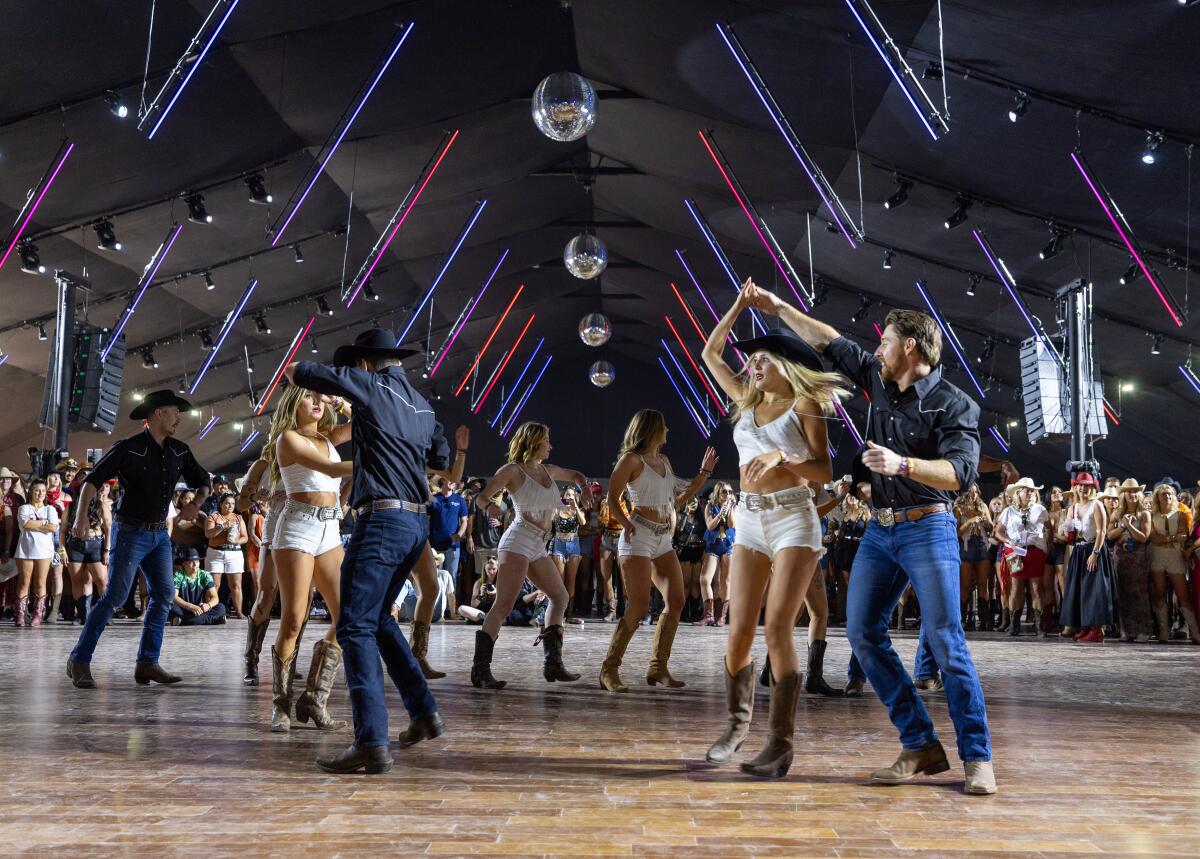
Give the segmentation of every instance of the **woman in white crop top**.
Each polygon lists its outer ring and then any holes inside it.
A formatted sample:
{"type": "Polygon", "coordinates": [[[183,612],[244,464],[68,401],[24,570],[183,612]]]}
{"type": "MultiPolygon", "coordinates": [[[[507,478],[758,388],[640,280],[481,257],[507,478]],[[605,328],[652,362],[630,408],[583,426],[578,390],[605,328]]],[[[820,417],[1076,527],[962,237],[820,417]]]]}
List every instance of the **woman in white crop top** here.
{"type": "Polygon", "coordinates": [[[488,500],[503,490],[510,492],[516,515],[498,544],[499,570],[496,583],[496,597],[476,635],[471,681],[476,688],[501,689],[507,684],[493,677],[490,666],[495,643],[504,620],[512,610],[526,577],[550,598],[544,629],[539,637],[544,649],[543,675],[548,682],[577,680],[580,675],[566,670],[562,661],[563,621],[569,597],[562,577],[545,549],[551,535],[552,520],[562,503],[557,481],[572,482],[578,487],[580,501],[585,507],[590,505],[592,498],[583,473],[547,463],[551,448],[548,426],[534,422],[525,422],[516,429],[508,448],[508,463],[500,468],[476,497],[476,507],[485,511],[488,500]]]}
{"type": "Polygon", "coordinates": [[[1167,585],[1168,579],[1173,590],[1193,643],[1200,643],[1200,634],[1188,587],[1186,553],[1188,542],[1188,528],[1187,515],[1181,507],[1175,487],[1169,483],[1159,483],[1153,490],[1151,510],[1151,526],[1149,534],[1150,601],[1157,623],[1160,643],[1166,643],[1169,635],[1167,585]]]}
{"type": "Polygon", "coordinates": [[[272,731],[288,732],[293,718],[302,723],[310,718],[320,730],[337,730],[347,723],[329,718],[325,704],[342,658],[335,636],[340,601],[340,569],[343,557],[339,525],[342,514],[340,495],[341,480],[351,475],[353,463],[341,461],[334,446],[350,439],[350,423],[337,424],[333,400],[297,386],[289,386],[284,392],[273,418],[266,452],[271,480],[283,487],[287,494],[270,540],[282,610],[276,641],[273,649],[273,696],[272,731]],[[315,643],[305,691],[297,697],[293,714],[293,685],[298,637],[308,613],[314,582],[330,612],[331,623],[325,637],[315,643]]]}
{"type": "MultiPolygon", "coordinates": [[[[839,376],[824,371],[819,353],[788,330],[733,344],[737,354],[749,358],[738,372],[725,361],[724,350],[734,323],[743,310],[754,308],[769,314],[778,314],[778,300],[747,279],[735,303],[710,333],[703,352],[705,364],[734,405],[734,439],[738,448],[742,495],[729,584],[729,633],[724,665],[730,717],[725,732],[707,753],[709,763],[726,763],[747,738],[753,704],[754,669],[751,650],[766,590],[765,634],[772,678],[767,744],[755,759],[741,765],[744,773],[781,778],[790,768],[799,676],[793,636],[795,622],[824,549],[813,489],[831,480],[832,466],[828,452],[826,420],[833,412],[836,399],[846,394],[839,376]]],[[[820,674],[824,642],[815,642],[809,653],[809,670],[820,674]]]]}
{"type": "Polygon", "coordinates": [[[1078,500],[1068,511],[1067,532],[1074,531],[1075,537],[1066,573],[1060,618],[1065,637],[1075,628],[1074,640],[1086,643],[1102,643],[1104,639],[1103,628],[1113,622],[1111,585],[1113,581],[1110,554],[1105,544],[1107,514],[1104,506],[1096,497],[1098,483],[1093,474],[1082,472],[1072,477],[1072,486],[1078,500]]]}
{"type": "Polygon", "coordinates": [[[656,625],[646,683],[674,688],[686,685],[672,677],[667,667],[685,598],[682,569],[672,544],[675,507],[688,501],[711,475],[717,461],[713,447],[706,448],[698,474],[689,482],[675,478],[670,462],[660,450],[667,440],[668,428],[662,413],[651,409],[638,410],[627,426],[620,454],[608,486],[608,508],[623,528],[617,547],[625,590],[625,610],[614,631],[600,675],[600,686],[611,692],[628,692],[618,675],[624,653],[648,608],[652,582],[661,591],[666,605],[656,625]],[[618,500],[627,489],[634,511],[628,515],[618,500]]]}

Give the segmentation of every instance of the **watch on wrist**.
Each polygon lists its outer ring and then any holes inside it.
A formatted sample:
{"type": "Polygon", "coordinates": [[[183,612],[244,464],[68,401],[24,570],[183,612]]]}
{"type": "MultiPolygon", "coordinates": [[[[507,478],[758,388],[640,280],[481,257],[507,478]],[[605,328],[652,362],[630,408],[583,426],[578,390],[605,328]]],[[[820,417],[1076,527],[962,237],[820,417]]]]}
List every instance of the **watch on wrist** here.
{"type": "Polygon", "coordinates": [[[780,458],[777,464],[777,467],[785,466],[789,463],[789,459],[786,451],[780,450],[779,453],[780,458]]]}

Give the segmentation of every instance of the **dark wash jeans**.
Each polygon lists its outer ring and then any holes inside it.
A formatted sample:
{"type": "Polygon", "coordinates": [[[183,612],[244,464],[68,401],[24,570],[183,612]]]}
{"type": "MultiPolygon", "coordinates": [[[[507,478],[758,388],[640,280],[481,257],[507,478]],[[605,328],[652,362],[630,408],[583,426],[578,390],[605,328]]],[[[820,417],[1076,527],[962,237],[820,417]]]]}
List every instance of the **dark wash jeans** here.
{"type": "Polygon", "coordinates": [[[81,664],[90,663],[101,635],[116,609],[125,603],[140,567],[146,578],[149,596],[137,658],[137,662],[158,663],[164,631],[175,592],[174,587],[171,540],[166,530],[146,530],[114,521],[112,525],[109,582],[104,594],[92,607],[70,659],[81,664]]]}
{"type": "Polygon", "coordinates": [[[904,749],[919,750],[937,741],[937,735],[924,704],[892,645],[887,624],[910,578],[921,607],[923,637],[936,664],[941,667],[949,711],[956,729],[959,755],[964,762],[991,760],[990,738],[982,689],[962,630],[959,597],[960,555],[954,518],[946,512],[885,528],[874,520],[868,525],[853,565],[847,599],[847,636],[858,660],[900,734],[904,749]]]}
{"type": "Polygon", "coordinates": [[[346,678],[352,705],[355,747],[388,745],[388,718],[380,657],[399,692],[411,719],[436,713],[436,705],[420,667],[390,610],[421,553],[428,536],[428,517],[399,509],[387,509],[359,516],[343,562],[340,588],[341,608],[337,626],[337,641],[342,648],[346,678]]]}

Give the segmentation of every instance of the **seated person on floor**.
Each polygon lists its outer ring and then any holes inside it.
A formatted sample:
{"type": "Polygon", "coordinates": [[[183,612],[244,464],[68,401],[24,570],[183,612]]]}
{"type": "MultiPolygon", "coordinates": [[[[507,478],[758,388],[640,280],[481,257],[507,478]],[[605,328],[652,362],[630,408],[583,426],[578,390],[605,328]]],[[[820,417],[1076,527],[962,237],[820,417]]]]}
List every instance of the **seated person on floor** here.
{"type": "Polygon", "coordinates": [[[181,547],[176,551],[176,570],[174,574],[175,597],[170,608],[170,621],[172,625],[201,625],[222,624],[226,623],[226,608],[219,601],[214,579],[208,572],[200,569],[198,551],[191,547],[181,547]]]}
{"type": "MultiPolygon", "coordinates": [[[[432,622],[436,623],[444,619],[448,608],[451,618],[455,617],[457,613],[454,582],[450,574],[444,567],[445,557],[443,553],[434,551],[433,555],[437,570],[438,585],[439,591],[435,602],[432,622]]],[[[411,576],[403,585],[391,609],[391,613],[397,622],[406,623],[412,621],[418,600],[419,594],[411,576]]]]}

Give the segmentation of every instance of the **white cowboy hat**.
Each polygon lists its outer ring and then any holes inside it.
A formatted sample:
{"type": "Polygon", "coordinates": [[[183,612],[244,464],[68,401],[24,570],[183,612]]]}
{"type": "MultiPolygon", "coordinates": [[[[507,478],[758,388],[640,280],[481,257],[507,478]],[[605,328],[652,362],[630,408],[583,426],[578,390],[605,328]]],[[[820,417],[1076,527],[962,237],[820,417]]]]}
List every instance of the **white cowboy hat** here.
{"type": "Polygon", "coordinates": [[[1040,485],[1034,485],[1032,479],[1027,477],[1022,477],[1008,487],[1008,491],[1013,491],[1023,489],[1028,489],[1040,491],[1043,487],[1040,485]]]}

